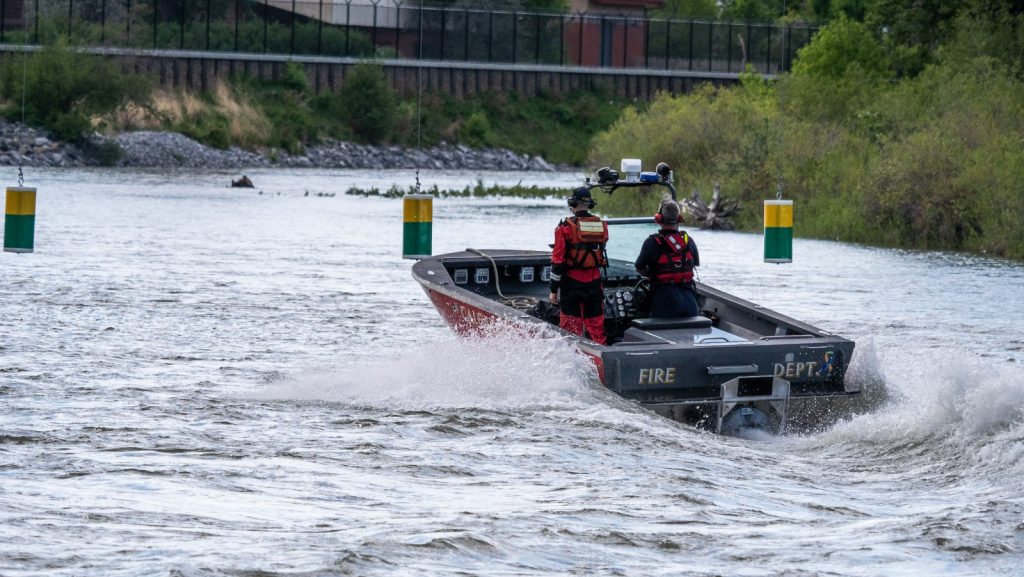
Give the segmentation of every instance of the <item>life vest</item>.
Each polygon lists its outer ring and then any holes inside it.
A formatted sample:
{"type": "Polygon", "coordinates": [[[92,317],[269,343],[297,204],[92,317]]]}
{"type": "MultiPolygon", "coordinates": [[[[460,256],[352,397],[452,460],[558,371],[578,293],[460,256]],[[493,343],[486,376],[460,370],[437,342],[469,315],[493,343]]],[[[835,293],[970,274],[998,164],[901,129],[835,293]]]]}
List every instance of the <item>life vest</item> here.
{"type": "Polygon", "coordinates": [[[654,236],[660,250],[660,255],[654,266],[653,277],[654,281],[660,284],[688,284],[693,282],[693,264],[694,260],[692,252],[689,248],[689,236],[684,232],[674,232],[666,235],[659,234],[654,236]]]}
{"type": "Polygon", "coordinates": [[[596,216],[585,216],[583,217],[571,217],[562,222],[569,230],[566,240],[565,265],[568,269],[589,269],[607,266],[607,258],[605,248],[608,238],[607,224],[596,216]]]}

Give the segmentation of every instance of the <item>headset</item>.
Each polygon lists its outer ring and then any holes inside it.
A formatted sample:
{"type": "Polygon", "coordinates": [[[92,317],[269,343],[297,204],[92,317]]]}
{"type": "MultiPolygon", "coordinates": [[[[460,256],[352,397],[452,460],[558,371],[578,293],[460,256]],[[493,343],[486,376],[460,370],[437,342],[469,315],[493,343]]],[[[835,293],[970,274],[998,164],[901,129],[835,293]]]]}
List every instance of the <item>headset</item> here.
{"type": "Polygon", "coordinates": [[[673,220],[671,221],[666,219],[662,212],[662,208],[666,202],[664,200],[659,207],[659,212],[654,216],[654,220],[658,225],[665,224],[672,225],[677,224],[679,219],[673,220]]]}
{"type": "MultiPolygon", "coordinates": [[[[568,207],[575,209],[582,203],[574,194],[566,199],[568,207]]],[[[594,208],[596,205],[596,203],[592,197],[584,201],[588,210],[594,208]]]]}

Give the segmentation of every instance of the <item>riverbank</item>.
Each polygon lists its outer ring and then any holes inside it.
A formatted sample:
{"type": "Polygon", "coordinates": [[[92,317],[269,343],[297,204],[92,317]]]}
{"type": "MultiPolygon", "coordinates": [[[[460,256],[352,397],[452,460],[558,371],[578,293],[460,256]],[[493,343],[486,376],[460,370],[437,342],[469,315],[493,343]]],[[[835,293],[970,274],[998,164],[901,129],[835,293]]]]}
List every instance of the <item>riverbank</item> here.
{"type": "Polygon", "coordinates": [[[95,135],[83,146],[62,142],[46,131],[15,123],[0,121],[0,166],[61,167],[79,167],[109,165],[121,167],[238,169],[260,167],[303,168],[422,168],[426,169],[528,171],[552,172],[559,168],[539,157],[503,149],[473,149],[464,145],[452,145],[443,142],[431,148],[420,150],[394,146],[372,146],[329,139],[294,155],[278,149],[245,150],[235,147],[220,149],[204,145],[193,139],[179,133],[150,131],[128,132],[112,136],[95,135]]]}

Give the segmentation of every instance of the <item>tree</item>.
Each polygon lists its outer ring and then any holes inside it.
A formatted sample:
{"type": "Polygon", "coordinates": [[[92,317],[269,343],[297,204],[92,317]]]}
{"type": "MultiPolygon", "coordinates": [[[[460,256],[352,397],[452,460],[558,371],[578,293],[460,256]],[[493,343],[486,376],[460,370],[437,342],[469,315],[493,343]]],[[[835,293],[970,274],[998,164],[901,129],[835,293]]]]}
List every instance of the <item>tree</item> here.
{"type": "Polygon", "coordinates": [[[851,68],[855,67],[869,76],[881,77],[888,73],[888,67],[884,53],[880,45],[865,26],[860,23],[841,16],[821,29],[810,44],[800,50],[792,72],[798,76],[835,79],[844,77],[851,68]]]}

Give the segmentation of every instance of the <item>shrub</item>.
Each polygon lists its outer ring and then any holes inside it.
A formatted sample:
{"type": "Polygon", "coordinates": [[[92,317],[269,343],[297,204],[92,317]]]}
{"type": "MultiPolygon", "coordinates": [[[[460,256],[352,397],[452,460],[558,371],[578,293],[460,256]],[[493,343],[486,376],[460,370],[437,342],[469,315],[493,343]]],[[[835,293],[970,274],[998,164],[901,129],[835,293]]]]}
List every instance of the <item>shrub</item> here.
{"type": "Polygon", "coordinates": [[[388,85],[382,67],[372,63],[365,62],[355,65],[350,71],[339,93],[347,124],[358,138],[372,144],[376,144],[391,136],[398,109],[395,94],[388,85]]]}
{"type": "Polygon", "coordinates": [[[793,66],[793,74],[797,76],[807,76],[817,79],[836,79],[844,77],[850,68],[857,68],[867,77],[883,77],[888,75],[888,68],[882,48],[864,25],[841,16],[840,18],[828,24],[817,33],[811,43],[799,50],[797,60],[793,66]]]}
{"type": "MultiPolygon", "coordinates": [[[[23,89],[25,97],[25,117],[27,122],[49,128],[59,139],[78,140],[90,129],[92,118],[111,113],[130,102],[145,103],[151,90],[149,80],[139,75],[123,75],[114,63],[101,57],[82,54],[70,50],[59,42],[27,57],[27,63],[19,56],[3,68],[3,80],[0,86],[3,97],[20,105],[23,89]]],[[[20,106],[15,105],[7,113],[14,117],[20,114],[20,106]]]]}

